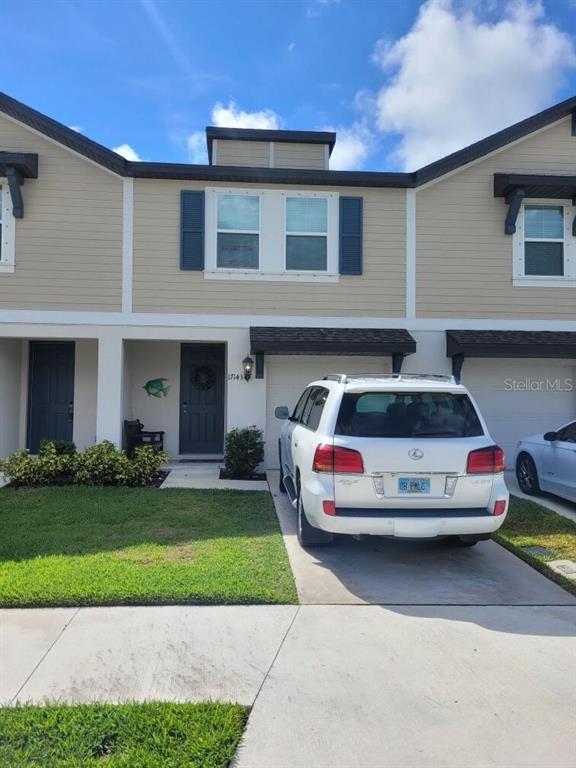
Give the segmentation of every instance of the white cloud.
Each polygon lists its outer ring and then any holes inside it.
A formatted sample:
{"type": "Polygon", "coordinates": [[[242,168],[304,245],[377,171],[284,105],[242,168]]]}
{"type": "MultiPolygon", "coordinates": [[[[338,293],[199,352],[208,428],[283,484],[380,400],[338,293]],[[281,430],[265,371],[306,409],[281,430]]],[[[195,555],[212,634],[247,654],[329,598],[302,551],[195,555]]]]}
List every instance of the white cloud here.
{"type": "Polygon", "coordinates": [[[125,143],[116,147],[112,150],[127,160],[136,162],[142,160],[138,154],[130,145],[125,143]]]}
{"type": "Polygon", "coordinates": [[[565,73],[576,64],[576,56],[571,38],[552,24],[546,23],[541,3],[518,0],[507,5],[502,18],[495,22],[482,21],[471,9],[456,10],[450,0],[429,0],[421,8],[416,22],[406,35],[395,42],[379,41],[373,58],[389,76],[389,83],[378,93],[376,110],[378,127],[384,132],[401,133],[402,137],[395,153],[396,157],[407,170],[413,170],[539,111],[551,102],[562,85],[565,73]]]}
{"type": "Polygon", "coordinates": [[[203,131],[196,131],[187,138],[187,146],[189,157],[189,161],[194,164],[207,164],[207,152],[205,134],[203,131]]]}
{"type": "Polygon", "coordinates": [[[307,7],[306,12],[306,18],[315,18],[320,17],[325,9],[331,6],[336,6],[340,4],[340,0],[313,0],[313,2],[307,7]]]}
{"type": "Polygon", "coordinates": [[[76,125],[70,125],[69,128],[75,132],[79,133],[83,133],[84,132],[84,128],[82,126],[76,125]]]}
{"type": "Polygon", "coordinates": [[[330,159],[330,168],[333,170],[357,170],[361,169],[366,159],[370,153],[374,143],[374,136],[368,128],[361,123],[357,122],[348,128],[327,128],[324,130],[336,130],[337,136],[337,140],[330,159]]]}
{"type": "Polygon", "coordinates": [[[222,103],[216,103],[212,110],[211,115],[212,124],[219,127],[251,128],[262,129],[278,129],[281,124],[281,120],[278,114],[272,110],[267,108],[259,111],[251,112],[247,112],[240,109],[234,100],[231,100],[226,108],[222,103]]]}
{"type": "MultiPolygon", "coordinates": [[[[248,112],[241,109],[233,99],[225,106],[219,102],[212,107],[210,118],[211,124],[217,127],[269,129],[275,130],[281,127],[282,121],[279,115],[272,110],[267,108],[258,111],[248,112]]],[[[205,135],[204,131],[195,131],[187,137],[186,143],[190,162],[196,164],[207,164],[207,153],[205,135]]]]}

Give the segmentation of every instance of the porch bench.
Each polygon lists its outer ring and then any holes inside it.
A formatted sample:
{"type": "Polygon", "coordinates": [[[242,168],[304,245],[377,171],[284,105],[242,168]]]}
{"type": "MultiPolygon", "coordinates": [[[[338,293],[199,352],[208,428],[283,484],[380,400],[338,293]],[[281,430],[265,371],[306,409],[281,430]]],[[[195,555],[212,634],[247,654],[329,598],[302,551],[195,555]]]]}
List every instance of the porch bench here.
{"type": "Polygon", "coordinates": [[[135,449],[142,446],[149,445],[158,451],[162,451],[164,447],[164,439],[165,431],[155,430],[157,431],[145,431],[142,423],[138,420],[124,420],[124,432],[125,448],[129,457],[133,457],[135,449]]]}

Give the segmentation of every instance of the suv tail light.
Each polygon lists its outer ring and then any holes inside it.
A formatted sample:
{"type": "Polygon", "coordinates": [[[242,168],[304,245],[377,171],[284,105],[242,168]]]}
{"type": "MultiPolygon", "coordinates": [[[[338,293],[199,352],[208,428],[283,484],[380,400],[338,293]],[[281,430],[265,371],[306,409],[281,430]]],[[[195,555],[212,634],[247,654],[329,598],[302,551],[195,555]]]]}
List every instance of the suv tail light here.
{"type": "Polygon", "coordinates": [[[505,468],[505,458],[503,450],[498,446],[494,445],[489,447],[475,450],[468,454],[467,465],[467,474],[491,474],[503,472],[505,468]]]}
{"type": "Polygon", "coordinates": [[[315,451],[312,470],[316,472],[353,473],[364,474],[364,469],[362,455],[356,450],[334,446],[326,444],[319,444],[315,451]]]}

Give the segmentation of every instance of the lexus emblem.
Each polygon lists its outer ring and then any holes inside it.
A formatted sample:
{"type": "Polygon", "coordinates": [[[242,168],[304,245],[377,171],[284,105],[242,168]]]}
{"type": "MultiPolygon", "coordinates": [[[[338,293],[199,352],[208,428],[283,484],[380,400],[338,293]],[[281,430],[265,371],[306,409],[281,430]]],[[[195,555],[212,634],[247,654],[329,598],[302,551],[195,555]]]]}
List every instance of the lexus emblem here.
{"type": "Polygon", "coordinates": [[[416,460],[418,460],[422,458],[424,454],[423,451],[417,448],[414,448],[409,450],[408,455],[411,459],[416,460]]]}

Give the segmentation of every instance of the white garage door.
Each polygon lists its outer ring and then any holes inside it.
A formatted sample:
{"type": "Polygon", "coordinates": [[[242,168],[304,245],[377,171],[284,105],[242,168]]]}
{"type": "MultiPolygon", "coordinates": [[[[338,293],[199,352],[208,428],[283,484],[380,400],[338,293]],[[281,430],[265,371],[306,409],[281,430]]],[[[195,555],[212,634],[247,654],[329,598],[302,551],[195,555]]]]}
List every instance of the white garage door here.
{"type": "Polygon", "coordinates": [[[552,360],[477,359],[469,358],[464,361],[462,379],[477,401],[495,441],[505,450],[509,469],[517,442],[520,438],[554,429],[576,418],[576,367],[572,361],[552,360]]]}
{"type": "Polygon", "coordinates": [[[276,406],[286,405],[291,411],[303,391],[310,382],[321,378],[328,373],[364,373],[391,372],[391,358],[366,357],[320,356],[271,356],[266,356],[267,403],[266,452],[265,463],[268,468],[278,468],[278,440],[282,422],[273,417],[276,406]]]}

